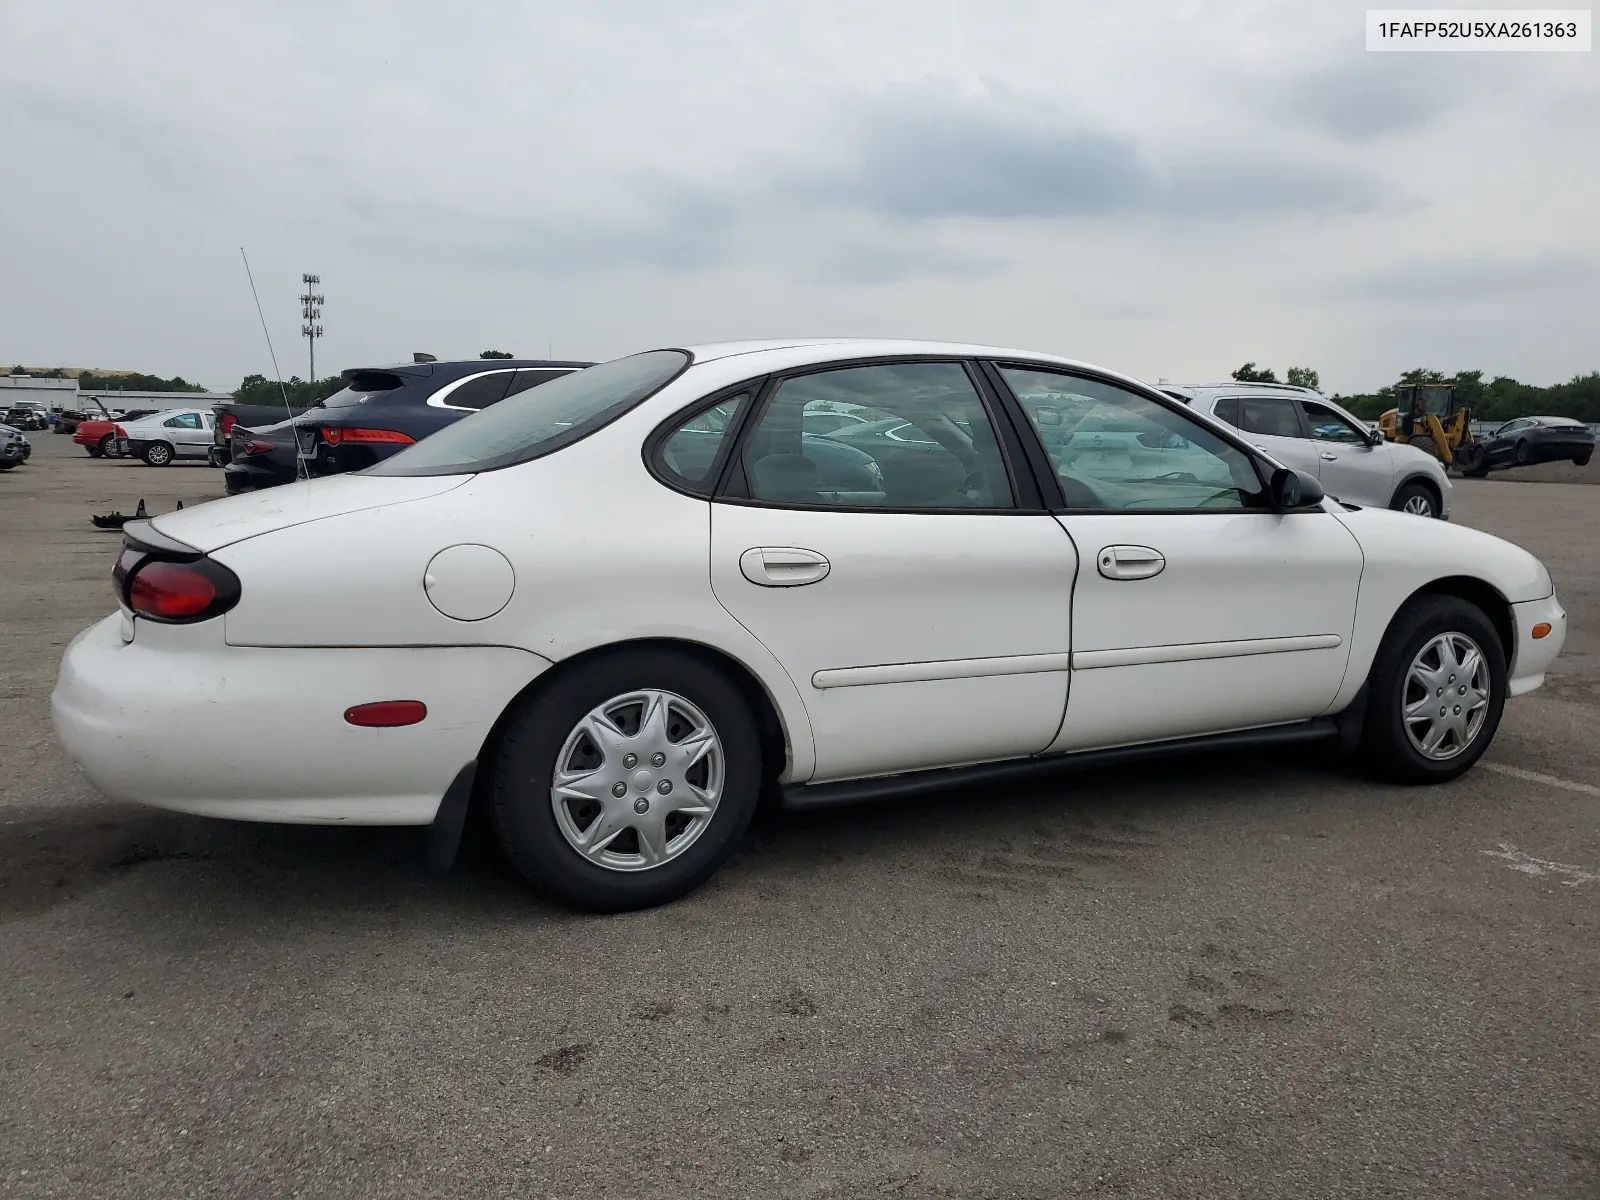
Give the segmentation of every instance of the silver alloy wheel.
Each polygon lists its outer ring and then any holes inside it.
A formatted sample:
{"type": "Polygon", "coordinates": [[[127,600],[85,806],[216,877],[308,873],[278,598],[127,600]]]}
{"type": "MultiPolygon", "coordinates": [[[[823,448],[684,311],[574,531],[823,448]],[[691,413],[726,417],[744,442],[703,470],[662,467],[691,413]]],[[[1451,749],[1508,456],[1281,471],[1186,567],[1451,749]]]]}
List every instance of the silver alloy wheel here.
{"type": "Polygon", "coordinates": [[[1403,505],[1403,511],[1415,515],[1429,517],[1433,516],[1433,509],[1431,499],[1424,494],[1419,493],[1408,498],[1403,505]]]}
{"type": "Polygon", "coordinates": [[[149,448],[146,453],[147,459],[154,465],[164,465],[171,459],[171,452],[161,443],[156,443],[149,448]]]}
{"type": "Polygon", "coordinates": [[[1449,760],[1464,751],[1479,734],[1488,713],[1492,687],[1488,662],[1477,643],[1468,635],[1453,631],[1435,636],[1421,648],[1408,669],[1402,697],[1402,720],[1412,746],[1426,758],[1436,761],[1449,760]]]}
{"type": "Polygon", "coordinates": [[[684,697],[666,691],[643,690],[612,698],[590,711],[571,731],[556,758],[550,793],[556,823],[572,848],[589,861],[612,870],[638,871],[660,866],[686,851],[711,823],[724,785],[724,752],[719,737],[706,715],[684,697]]]}

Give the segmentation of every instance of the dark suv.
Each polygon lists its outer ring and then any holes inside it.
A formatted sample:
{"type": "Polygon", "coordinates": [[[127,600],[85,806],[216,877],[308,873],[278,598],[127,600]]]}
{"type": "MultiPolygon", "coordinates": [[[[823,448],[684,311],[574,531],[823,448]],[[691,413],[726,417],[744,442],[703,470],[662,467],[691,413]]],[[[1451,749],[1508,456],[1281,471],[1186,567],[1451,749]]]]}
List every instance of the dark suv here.
{"type": "Polygon", "coordinates": [[[429,361],[342,371],[347,387],[319,404],[283,422],[250,428],[234,424],[227,433],[231,460],[225,468],[226,491],[234,493],[293,481],[298,473],[323,476],[366,468],[444,427],[509,396],[593,364],[567,361],[481,359],[451,362],[429,361]]]}

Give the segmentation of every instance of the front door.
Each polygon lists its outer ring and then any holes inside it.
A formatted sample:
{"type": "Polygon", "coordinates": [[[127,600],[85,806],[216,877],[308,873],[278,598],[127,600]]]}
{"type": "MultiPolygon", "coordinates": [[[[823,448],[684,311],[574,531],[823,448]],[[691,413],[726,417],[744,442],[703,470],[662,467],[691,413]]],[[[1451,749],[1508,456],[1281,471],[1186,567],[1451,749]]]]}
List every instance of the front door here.
{"type": "Polygon", "coordinates": [[[1017,507],[1016,465],[1003,454],[988,407],[960,362],[918,362],[837,368],[790,376],[773,386],[742,442],[731,484],[711,509],[711,579],[716,598],[783,663],[806,702],[816,740],[816,781],[1023,756],[1043,751],[1057,735],[1067,695],[1075,557],[1071,541],[1053,516],[1017,507]],[[884,425],[896,438],[853,427],[848,438],[806,433],[806,416],[848,401],[902,419],[915,429],[884,425]]]}
{"type": "Polygon", "coordinates": [[[1283,464],[1316,477],[1320,474],[1320,458],[1316,447],[1308,437],[1295,402],[1284,396],[1245,395],[1237,397],[1225,397],[1217,401],[1214,411],[1219,418],[1239,429],[1249,442],[1283,464]]]}
{"type": "Polygon", "coordinates": [[[1264,483],[1250,456],[1175,408],[1107,381],[1007,365],[999,369],[1030,421],[1050,435],[1040,439],[1062,483],[1066,507],[1059,521],[1073,539],[1081,565],[1074,595],[1071,693],[1065,721],[1050,750],[1067,751],[1145,742],[1298,721],[1321,715],[1332,703],[1343,680],[1363,559],[1357,542],[1334,515],[1319,508],[1286,513],[1264,509],[1264,483]],[[1132,448],[1126,464],[1086,472],[1070,454],[1074,425],[1126,429],[1132,448]]]}
{"type": "Polygon", "coordinates": [[[1303,398],[1299,403],[1306,418],[1310,435],[1319,455],[1319,479],[1327,494],[1349,502],[1369,506],[1386,507],[1393,495],[1392,453],[1387,443],[1372,444],[1366,432],[1337,410],[1323,403],[1303,398]]]}

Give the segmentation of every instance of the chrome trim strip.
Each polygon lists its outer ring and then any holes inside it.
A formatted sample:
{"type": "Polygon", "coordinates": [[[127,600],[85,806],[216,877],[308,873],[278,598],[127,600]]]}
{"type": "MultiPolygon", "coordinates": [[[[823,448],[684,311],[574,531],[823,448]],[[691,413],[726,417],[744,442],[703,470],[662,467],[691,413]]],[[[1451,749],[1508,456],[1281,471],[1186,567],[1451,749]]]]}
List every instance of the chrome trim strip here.
{"type": "Polygon", "coordinates": [[[1342,644],[1342,636],[1330,634],[1151,646],[1073,652],[1072,664],[1073,670],[1085,670],[1226,658],[1336,648],[1342,644]]]}
{"type": "Polygon", "coordinates": [[[520,370],[538,371],[548,371],[561,374],[571,373],[579,368],[543,367],[521,367],[519,368],[492,368],[464,376],[447,384],[428,397],[426,402],[428,406],[462,412],[475,412],[483,410],[464,406],[459,406],[446,403],[445,399],[449,394],[469,381],[493,374],[513,374],[520,370]]]}
{"type": "Polygon", "coordinates": [[[1068,652],[893,664],[819,670],[813,674],[811,682],[818,689],[954,679],[1065,671],[1070,668],[1072,657],[1068,652]]]}

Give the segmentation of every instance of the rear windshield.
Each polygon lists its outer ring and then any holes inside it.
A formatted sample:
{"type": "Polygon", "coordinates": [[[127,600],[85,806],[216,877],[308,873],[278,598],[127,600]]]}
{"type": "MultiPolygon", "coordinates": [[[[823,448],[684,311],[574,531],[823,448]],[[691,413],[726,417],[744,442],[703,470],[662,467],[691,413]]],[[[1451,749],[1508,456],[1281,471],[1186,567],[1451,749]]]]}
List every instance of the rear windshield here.
{"type": "Polygon", "coordinates": [[[509,397],[430,436],[367,470],[366,474],[390,476],[420,476],[462,474],[492,470],[528,461],[581,439],[641,402],[676,377],[689,363],[689,355],[679,350],[658,350],[630,356],[580,370],[509,397]]]}

